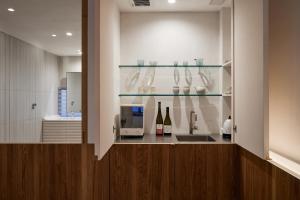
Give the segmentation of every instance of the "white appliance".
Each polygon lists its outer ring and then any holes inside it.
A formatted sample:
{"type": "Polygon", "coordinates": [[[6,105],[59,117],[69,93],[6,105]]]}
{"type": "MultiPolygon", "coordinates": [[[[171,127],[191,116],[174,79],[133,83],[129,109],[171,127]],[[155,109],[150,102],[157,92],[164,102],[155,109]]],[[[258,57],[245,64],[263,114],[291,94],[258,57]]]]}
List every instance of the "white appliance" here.
{"type": "Polygon", "coordinates": [[[140,104],[126,104],[120,106],[120,136],[143,136],[144,134],[144,105],[140,104]]]}
{"type": "Polygon", "coordinates": [[[222,128],[221,129],[222,133],[224,138],[226,138],[230,139],[232,134],[232,123],[231,116],[228,116],[230,117],[226,120],[225,121],[222,128]]]}

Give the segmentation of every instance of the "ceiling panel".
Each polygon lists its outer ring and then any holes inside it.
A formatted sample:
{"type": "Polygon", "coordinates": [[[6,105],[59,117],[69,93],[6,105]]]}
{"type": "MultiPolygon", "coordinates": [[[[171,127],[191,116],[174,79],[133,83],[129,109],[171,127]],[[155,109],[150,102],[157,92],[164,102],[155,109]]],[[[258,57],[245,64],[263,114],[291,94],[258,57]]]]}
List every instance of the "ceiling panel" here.
{"type": "Polygon", "coordinates": [[[81,0],[0,0],[0,31],[4,32],[27,42],[46,50],[57,55],[77,55],[77,50],[81,49],[81,0]],[[13,13],[6,10],[11,7],[17,10],[13,13]],[[72,32],[73,36],[68,38],[65,34],[67,32],[72,32]],[[57,37],[53,38],[52,35],[56,33],[57,37]]]}
{"type": "Polygon", "coordinates": [[[133,1],[131,0],[117,0],[119,7],[122,12],[179,12],[196,11],[194,12],[201,11],[218,11],[222,7],[230,6],[230,4],[231,0],[225,0],[224,4],[220,5],[210,5],[211,0],[176,0],[176,4],[170,4],[169,5],[168,0],[150,0],[151,6],[149,7],[133,7],[131,2],[133,1]]]}

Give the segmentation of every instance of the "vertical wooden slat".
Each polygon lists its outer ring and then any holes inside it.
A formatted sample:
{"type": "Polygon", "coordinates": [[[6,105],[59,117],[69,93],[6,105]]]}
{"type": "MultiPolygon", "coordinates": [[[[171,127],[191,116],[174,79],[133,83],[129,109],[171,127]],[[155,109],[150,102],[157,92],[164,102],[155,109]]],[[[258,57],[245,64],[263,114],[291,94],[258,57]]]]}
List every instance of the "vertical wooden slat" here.
{"type": "Polygon", "coordinates": [[[82,0],[82,143],[85,144],[87,143],[88,125],[87,127],[88,113],[88,0],[82,0]]]}

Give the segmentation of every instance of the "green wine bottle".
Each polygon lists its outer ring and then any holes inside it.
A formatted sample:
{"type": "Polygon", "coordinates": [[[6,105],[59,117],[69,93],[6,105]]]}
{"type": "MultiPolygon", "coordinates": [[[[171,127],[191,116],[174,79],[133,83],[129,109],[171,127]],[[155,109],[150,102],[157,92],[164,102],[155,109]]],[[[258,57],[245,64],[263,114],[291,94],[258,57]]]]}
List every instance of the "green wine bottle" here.
{"type": "Polygon", "coordinates": [[[158,111],[156,121],[156,135],[159,136],[163,136],[163,120],[161,110],[161,102],[158,102],[158,111]]]}
{"type": "Polygon", "coordinates": [[[166,116],[164,122],[164,126],[163,131],[164,129],[164,135],[167,136],[171,136],[172,134],[172,123],[170,117],[169,111],[169,107],[167,107],[166,110],[166,116]]]}

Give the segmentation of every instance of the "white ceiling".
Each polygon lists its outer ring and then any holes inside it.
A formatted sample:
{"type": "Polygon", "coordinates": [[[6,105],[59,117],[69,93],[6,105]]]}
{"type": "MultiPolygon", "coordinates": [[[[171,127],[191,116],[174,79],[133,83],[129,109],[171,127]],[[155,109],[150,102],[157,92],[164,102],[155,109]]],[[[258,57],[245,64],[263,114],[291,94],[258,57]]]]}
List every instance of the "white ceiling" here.
{"type": "Polygon", "coordinates": [[[81,49],[81,0],[0,0],[0,30],[6,33],[39,47],[57,55],[64,56],[78,55],[76,51],[81,49]],[[17,10],[13,13],[6,11],[11,7],[17,10]],[[73,36],[68,38],[65,34],[67,32],[72,32],[73,36]],[[55,38],[51,37],[52,34],[57,34],[55,38]]]}
{"type": "Polygon", "coordinates": [[[231,0],[225,0],[224,4],[220,5],[210,5],[211,0],[176,0],[176,4],[170,4],[169,5],[168,0],[150,0],[151,6],[149,7],[132,7],[131,4],[132,0],[117,0],[119,7],[121,12],[185,12],[190,11],[194,12],[201,11],[217,11],[221,9],[222,7],[226,7],[230,6],[230,4],[231,0]]]}
{"type": "MultiPolygon", "coordinates": [[[[81,49],[81,0],[0,0],[0,30],[6,33],[60,56],[71,56],[78,55],[76,51],[81,49]],[[8,12],[7,9],[12,7],[16,10],[14,13],[8,12]],[[67,32],[72,32],[73,36],[68,38],[65,34],[67,32]],[[57,34],[55,38],[51,37],[52,34],[57,34]]],[[[117,0],[121,12],[170,12],[193,11],[218,11],[221,7],[230,5],[231,0],[227,0],[222,6],[213,6],[209,4],[211,0],[177,0],[177,3],[171,5],[165,0],[151,0],[151,6],[142,8],[140,7],[131,7],[131,0],[117,0]]]]}

